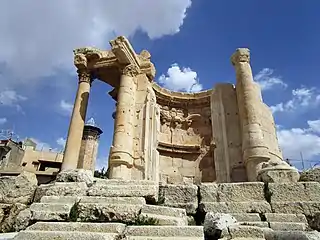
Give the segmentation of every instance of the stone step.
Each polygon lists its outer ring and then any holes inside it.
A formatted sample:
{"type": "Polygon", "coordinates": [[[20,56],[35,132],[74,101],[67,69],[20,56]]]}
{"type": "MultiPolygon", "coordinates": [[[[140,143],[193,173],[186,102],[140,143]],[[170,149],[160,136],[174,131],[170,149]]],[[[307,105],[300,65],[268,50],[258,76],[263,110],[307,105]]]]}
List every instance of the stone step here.
{"type": "Polygon", "coordinates": [[[148,237],[151,239],[157,239],[153,237],[169,237],[174,239],[175,238],[182,237],[191,239],[194,238],[204,238],[203,227],[201,226],[129,226],[126,228],[125,235],[128,237],[148,237]]]}
{"type": "Polygon", "coordinates": [[[110,184],[94,183],[88,190],[88,195],[90,196],[111,197],[146,197],[150,198],[157,199],[158,195],[159,189],[158,185],[153,184],[153,185],[148,184],[144,185],[138,185],[110,184]]]}
{"type": "Polygon", "coordinates": [[[43,196],[40,201],[40,203],[52,203],[69,204],[74,204],[75,202],[79,201],[80,197],[74,196],[43,196]]]}
{"type": "Polygon", "coordinates": [[[111,233],[115,233],[120,234],[124,232],[126,226],[125,224],[117,223],[94,223],[74,222],[38,222],[34,224],[27,228],[28,231],[55,231],[57,230],[65,232],[70,231],[70,232],[75,231],[90,232],[111,233]]]}
{"type": "Polygon", "coordinates": [[[17,232],[13,232],[9,233],[0,233],[0,240],[10,240],[14,239],[14,237],[19,233],[17,232]]]}
{"type": "Polygon", "coordinates": [[[202,240],[205,238],[201,237],[164,237],[150,236],[129,236],[124,239],[129,240],[202,240]]]}
{"type": "Polygon", "coordinates": [[[316,240],[320,239],[320,232],[314,231],[306,232],[308,231],[270,231],[265,233],[265,239],[268,240],[316,240]]]}
{"type": "Polygon", "coordinates": [[[54,184],[49,186],[45,191],[45,194],[43,195],[50,196],[86,196],[88,187],[87,187],[86,183],[82,182],[55,182],[54,184]]]}
{"type": "Polygon", "coordinates": [[[293,214],[275,213],[265,213],[266,221],[271,222],[292,222],[303,223],[307,223],[307,219],[306,219],[305,215],[301,214],[293,214]]]}
{"type": "Polygon", "coordinates": [[[150,214],[142,213],[139,215],[145,219],[153,219],[157,221],[156,224],[156,225],[165,226],[170,226],[174,225],[179,226],[186,226],[188,225],[188,221],[187,217],[181,218],[169,216],[160,215],[154,214],[150,214]]]}
{"type": "Polygon", "coordinates": [[[251,222],[248,221],[244,222],[239,222],[238,221],[239,225],[246,226],[254,226],[263,228],[267,228],[269,227],[269,223],[267,222],[257,221],[253,221],[251,222]]]}
{"type": "Polygon", "coordinates": [[[133,205],[137,204],[138,205],[142,205],[146,204],[145,198],[141,197],[108,197],[90,196],[85,196],[80,198],[80,203],[100,203],[107,204],[105,203],[112,204],[129,204],[133,205]]]}
{"type": "Polygon", "coordinates": [[[77,206],[77,217],[78,221],[93,222],[120,222],[129,224],[135,222],[139,215],[141,211],[142,205],[132,204],[121,204],[99,203],[82,203],[80,202],[77,206]]]}
{"type": "Polygon", "coordinates": [[[186,211],[185,209],[179,208],[167,207],[163,206],[151,205],[144,205],[142,208],[141,213],[148,214],[152,214],[168,216],[181,218],[187,216],[186,211]]]}
{"type": "Polygon", "coordinates": [[[72,208],[73,204],[66,204],[60,203],[62,204],[56,203],[33,203],[30,207],[30,208],[32,215],[32,220],[41,221],[63,221],[69,219],[69,216],[71,208],[72,208]]]}
{"type": "Polygon", "coordinates": [[[270,222],[270,228],[274,230],[281,231],[305,231],[307,228],[307,224],[305,223],[287,222],[270,222]]]}
{"type": "Polygon", "coordinates": [[[69,240],[73,239],[90,240],[117,240],[118,238],[118,234],[110,233],[105,233],[87,232],[83,232],[77,231],[79,232],[49,231],[22,231],[13,239],[16,240],[45,240],[43,239],[52,240],[69,240]]]}
{"type": "Polygon", "coordinates": [[[320,212],[320,198],[319,201],[301,201],[293,202],[295,201],[277,202],[272,202],[271,205],[272,208],[272,212],[277,213],[296,214],[312,215],[316,212],[320,212]]]}
{"type": "Polygon", "coordinates": [[[261,218],[259,214],[257,213],[230,213],[230,215],[231,215],[239,222],[257,222],[261,221],[261,218]]]}
{"type": "Polygon", "coordinates": [[[266,201],[261,201],[257,202],[203,202],[199,204],[204,208],[205,212],[227,213],[231,213],[229,214],[236,213],[271,213],[271,208],[270,204],[266,201]]]}
{"type": "Polygon", "coordinates": [[[264,233],[263,228],[258,227],[254,226],[243,226],[239,225],[241,226],[233,226],[229,227],[229,232],[230,236],[232,239],[237,238],[264,238],[264,233]]]}
{"type": "Polygon", "coordinates": [[[213,183],[202,183],[200,186],[200,194],[203,202],[248,202],[252,201],[254,202],[261,201],[265,201],[264,190],[264,183],[260,182],[244,182],[240,183],[223,183],[219,184],[213,183]]]}
{"type": "Polygon", "coordinates": [[[108,185],[123,185],[127,186],[138,185],[156,185],[157,183],[153,181],[149,180],[131,180],[113,179],[105,179],[95,178],[95,184],[108,185]]]}

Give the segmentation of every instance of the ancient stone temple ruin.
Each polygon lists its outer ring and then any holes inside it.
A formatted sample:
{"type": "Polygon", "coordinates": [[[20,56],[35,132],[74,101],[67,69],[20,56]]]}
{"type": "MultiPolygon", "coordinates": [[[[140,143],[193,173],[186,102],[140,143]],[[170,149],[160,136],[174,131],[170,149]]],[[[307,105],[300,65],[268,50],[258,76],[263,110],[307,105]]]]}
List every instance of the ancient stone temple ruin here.
{"type": "Polygon", "coordinates": [[[111,42],[111,50],[104,51],[94,48],[82,48],[75,50],[74,62],[78,70],[79,80],[79,86],[73,112],[63,161],[62,170],[81,168],[78,163],[80,147],[91,83],[95,79],[105,82],[114,88],[110,93],[116,104],[113,144],[110,150],[109,165],[110,178],[115,179],[140,180],[153,180],[157,182],[168,183],[232,182],[256,181],[258,177],[262,178],[271,175],[277,175],[278,170],[288,178],[298,178],[297,171],[284,162],[278,144],[273,116],[267,105],[263,103],[259,86],[253,79],[250,64],[250,53],[248,49],[238,49],[232,56],[231,61],[236,73],[236,84],[228,83],[217,84],[213,89],[196,93],[172,92],[161,87],[154,81],[155,75],[155,68],[151,61],[151,56],[149,52],[144,50],[138,55],[125,37],[119,37],[111,42]]]}
{"type": "Polygon", "coordinates": [[[0,232],[13,232],[4,235],[0,234],[0,239],[29,240],[57,239],[66,240],[76,239],[89,240],[244,240],[311,240],[320,239],[320,194],[320,183],[307,175],[300,179],[298,171],[283,161],[278,145],[272,114],[262,100],[259,87],[252,79],[249,49],[238,49],[231,58],[236,72],[236,84],[217,84],[213,89],[197,93],[184,93],[172,92],[162,88],[154,82],[155,70],[150,54],[145,50],[137,55],[125,37],[119,37],[111,42],[111,50],[103,51],[93,48],[83,48],[75,50],[75,62],[79,76],[79,83],[61,170],[53,182],[39,185],[34,173],[22,172],[18,177],[8,176],[0,177],[0,232]],[[99,79],[111,85],[113,89],[110,94],[116,103],[113,143],[110,150],[108,179],[95,178],[93,174],[98,142],[101,130],[93,124],[85,125],[86,112],[92,79],[99,79]]]}

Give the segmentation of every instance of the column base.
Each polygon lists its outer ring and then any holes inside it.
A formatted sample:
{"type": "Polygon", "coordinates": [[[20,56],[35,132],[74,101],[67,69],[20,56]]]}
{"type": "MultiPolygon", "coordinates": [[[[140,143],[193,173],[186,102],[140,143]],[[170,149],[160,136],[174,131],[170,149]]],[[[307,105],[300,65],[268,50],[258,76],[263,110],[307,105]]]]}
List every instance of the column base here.
{"type": "Polygon", "coordinates": [[[111,179],[112,179],[131,180],[132,176],[131,172],[132,170],[132,168],[129,168],[127,165],[123,164],[114,164],[110,163],[109,170],[109,174],[108,178],[111,179]]]}
{"type": "Polygon", "coordinates": [[[256,157],[252,157],[245,161],[246,170],[248,182],[257,182],[258,180],[258,174],[262,168],[262,165],[266,163],[271,158],[268,156],[254,156],[256,157]]]}
{"type": "Polygon", "coordinates": [[[291,166],[285,162],[281,160],[277,159],[278,160],[271,160],[268,162],[262,165],[262,169],[259,171],[258,176],[258,180],[267,183],[280,183],[297,182],[299,181],[300,175],[297,169],[296,168],[291,166]]]}

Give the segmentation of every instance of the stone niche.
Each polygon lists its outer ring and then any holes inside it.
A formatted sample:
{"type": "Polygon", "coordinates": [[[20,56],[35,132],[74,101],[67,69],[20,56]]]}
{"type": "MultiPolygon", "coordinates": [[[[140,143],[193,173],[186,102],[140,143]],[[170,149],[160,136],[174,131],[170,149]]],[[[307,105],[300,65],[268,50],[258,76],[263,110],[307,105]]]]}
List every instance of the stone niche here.
{"type": "Polygon", "coordinates": [[[159,167],[160,181],[164,183],[189,183],[212,182],[216,181],[214,158],[214,144],[212,140],[212,129],[210,105],[210,95],[211,91],[207,91],[195,94],[181,93],[169,91],[154,84],[153,86],[156,96],[156,101],[160,109],[160,130],[158,136],[159,167]]]}

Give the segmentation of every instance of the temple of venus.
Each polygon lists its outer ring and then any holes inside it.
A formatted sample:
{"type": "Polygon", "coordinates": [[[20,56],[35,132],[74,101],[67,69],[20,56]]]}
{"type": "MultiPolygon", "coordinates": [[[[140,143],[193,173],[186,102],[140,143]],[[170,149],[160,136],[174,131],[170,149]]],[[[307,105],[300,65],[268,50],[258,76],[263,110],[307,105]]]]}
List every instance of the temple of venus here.
{"type": "MultiPolygon", "coordinates": [[[[213,89],[195,93],[173,92],[159,86],[154,80],[156,72],[149,52],[144,50],[138,55],[126,38],[121,36],[110,42],[112,50],[105,51],[89,47],[74,50],[74,61],[79,77],[79,82],[68,134],[61,171],[80,168],[93,170],[96,152],[89,162],[80,157],[85,122],[91,84],[94,79],[101,80],[114,88],[109,93],[116,102],[116,111],[114,115],[114,134],[109,156],[109,178],[114,179],[139,180],[151,180],[162,183],[186,183],[215,182],[219,183],[255,181],[259,181],[265,175],[292,178],[291,181],[297,181],[298,173],[296,169],[288,165],[283,159],[278,143],[273,116],[267,105],[263,102],[259,85],[254,82],[250,62],[250,51],[245,48],[238,48],[231,58],[236,74],[236,84],[228,83],[222,83],[215,85],[213,89]]],[[[90,148],[96,151],[96,145],[90,148]]]]}

